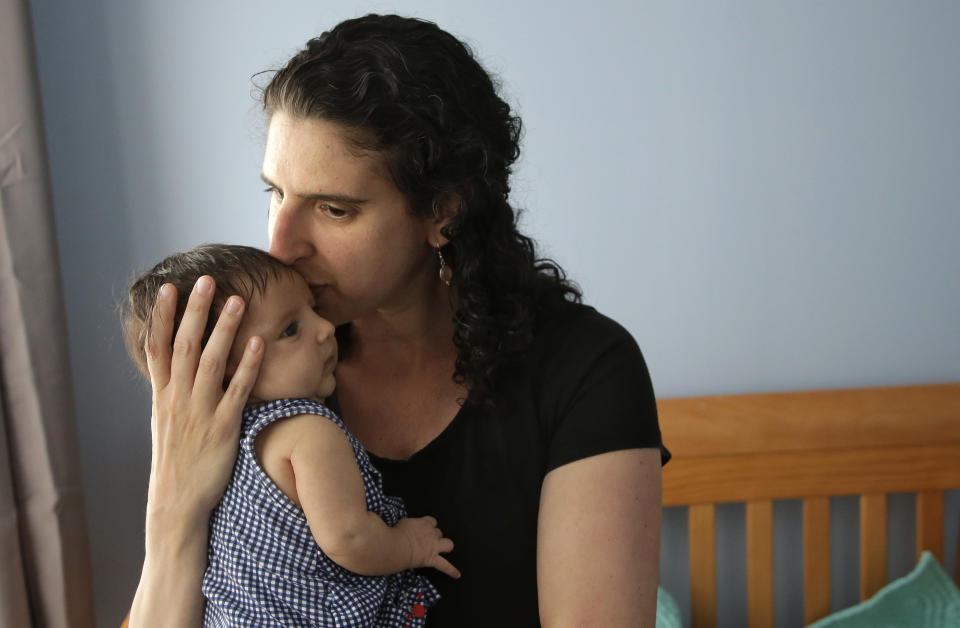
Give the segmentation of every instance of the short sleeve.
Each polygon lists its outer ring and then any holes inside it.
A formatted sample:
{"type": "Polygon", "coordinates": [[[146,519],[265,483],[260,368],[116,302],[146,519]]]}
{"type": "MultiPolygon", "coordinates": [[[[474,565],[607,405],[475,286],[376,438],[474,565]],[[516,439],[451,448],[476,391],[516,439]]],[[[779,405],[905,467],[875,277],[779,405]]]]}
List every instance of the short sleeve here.
{"type": "Polygon", "coordinates": [[[568,329],[558,341],[560,347],[547,371],[554,377],[549,384],[552,401],[548,415],[546,471],[583,458],[612,451],[637,448],[658,448],[661,453],[661,461],[664,465],[671,455],[662,442],[653,387],[645,361],[635,340],[622,326],[592,310],[568,329]]]}

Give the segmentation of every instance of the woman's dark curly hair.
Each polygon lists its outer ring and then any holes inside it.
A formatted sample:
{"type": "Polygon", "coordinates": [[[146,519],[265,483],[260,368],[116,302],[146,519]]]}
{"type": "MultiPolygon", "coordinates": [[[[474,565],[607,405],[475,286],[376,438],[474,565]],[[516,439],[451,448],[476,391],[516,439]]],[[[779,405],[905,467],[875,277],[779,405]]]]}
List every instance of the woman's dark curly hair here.
{"type": "Polygon", "coordinates": [[[470,401],[491,402],[497,373],[531,343],[538,312],[546,300],[580,300],[580,291],[553,261],[537,258],[533,240],[517,231],[517,217],[509,202],[509,176],[520,151],[521,120],[497,94],[498,87],[466,45],[431,22],[392,15],[369,15],[343,22],[312,40],[273,76],[261,95],[266,113],[278,111],[309,118],[323,118],[360,132],[351,134],[358,147],[381,152],[395,182],[417,216],[428,217],[447,199],[460,198],[459,207],[443,232],[448,241],[441,253],[453,270],[453,283],[458,298],[453,341],[458,351],[453,379],[468,386],[470,401]]]}

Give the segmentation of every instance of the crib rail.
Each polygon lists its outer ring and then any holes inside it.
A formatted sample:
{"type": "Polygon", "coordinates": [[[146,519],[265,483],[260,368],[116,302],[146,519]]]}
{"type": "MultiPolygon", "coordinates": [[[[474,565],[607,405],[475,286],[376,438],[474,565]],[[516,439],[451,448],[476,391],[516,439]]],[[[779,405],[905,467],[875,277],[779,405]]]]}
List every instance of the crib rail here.
{"type": "MultiPolygon", "coordinates": [[[[662,400],[659,407],[665,441],[675,458],[664,470],[664,506],[688,505],[692,617],[694,628],[716,626],[716,542],[714,503],[746,502],[748,619],[752,628],[773,626],[773,499],[803,499],[804,608],[807,623],[830,613],[830,496],[860,495],[860,595],[865,600],[886,583],[886,494],[917,492],[917,550],[929,550],[943,563],[943,491],[960,488],[960,383],[940,385],[662,400]]],[[[957,577],[960,583],[960,556],[957,577]]]]}

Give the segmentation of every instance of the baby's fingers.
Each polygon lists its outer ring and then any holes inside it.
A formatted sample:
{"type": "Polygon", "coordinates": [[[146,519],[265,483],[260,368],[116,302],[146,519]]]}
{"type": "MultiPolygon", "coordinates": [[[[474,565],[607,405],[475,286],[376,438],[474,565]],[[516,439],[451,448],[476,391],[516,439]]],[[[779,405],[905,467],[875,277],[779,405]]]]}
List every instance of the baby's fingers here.
{"type": "Polygon", "coordinates": [[[430,566],[447,575],[458,580],[461,576],[461,572],[446,559],[436,554],[431,562],[430,566]]]}
{"type": "Polygon", "coordinates": [[[160,289],[151,316],[150,331],[145,341],[145,351],[148,371],[150,375],[151,384],[155,392],[165,387],[170,379],[171,346],[177,299],[175,287],[171,284],[164,284],[160,289]]]}

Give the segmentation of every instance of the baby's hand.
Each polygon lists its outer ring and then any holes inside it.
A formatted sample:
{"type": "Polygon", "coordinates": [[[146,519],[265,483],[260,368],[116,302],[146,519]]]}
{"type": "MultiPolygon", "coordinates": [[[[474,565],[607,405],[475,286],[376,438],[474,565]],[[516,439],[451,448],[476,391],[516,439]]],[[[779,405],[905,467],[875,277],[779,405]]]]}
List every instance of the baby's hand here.
{"type": "Polygon", "coordinates": [[[432,567],[454,578],[459,578],[461,574],[448,560],[439,554],[451,552],[454,546],[452,540],[444,538],[435,518],[428,516],[422,517],[401,519],[395,527],[404,533],[412,552],[412,567],[432,567]]]}

